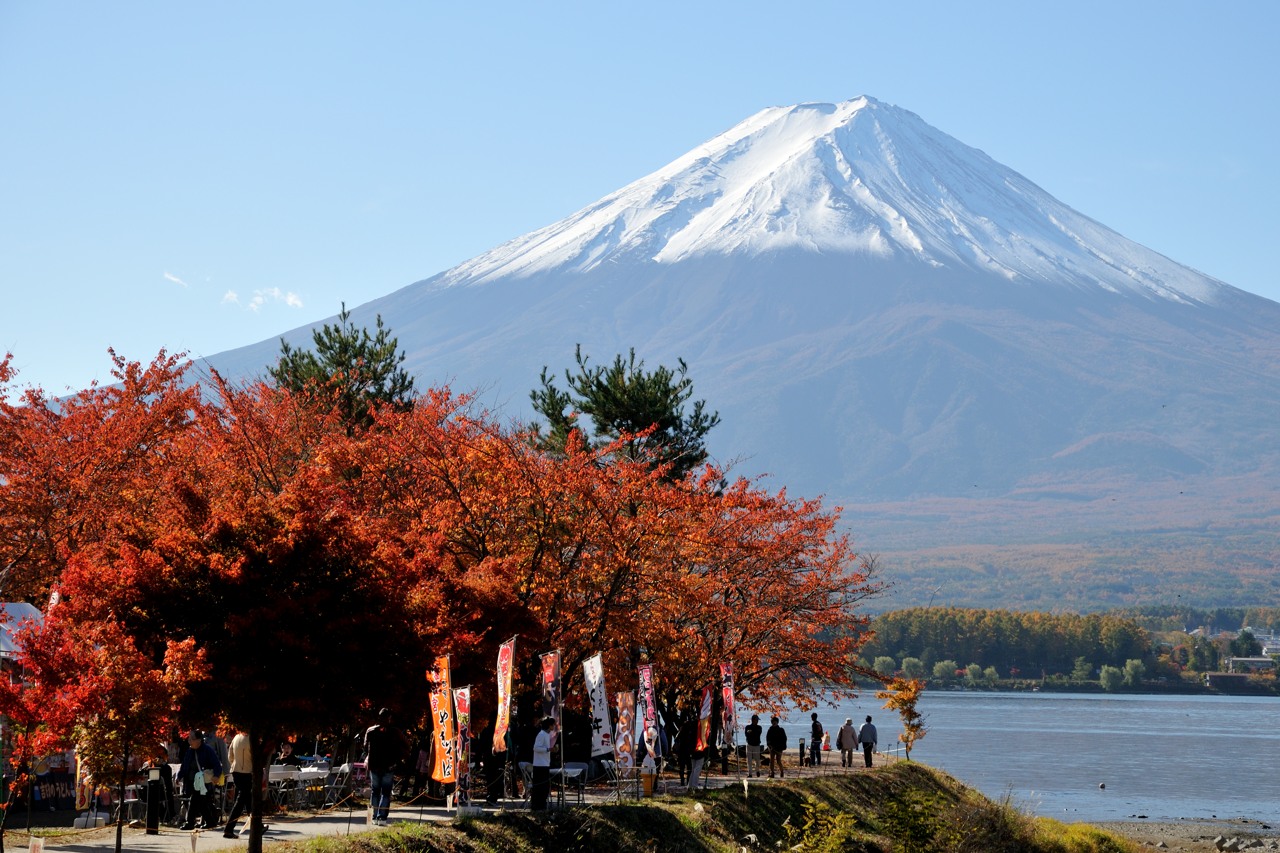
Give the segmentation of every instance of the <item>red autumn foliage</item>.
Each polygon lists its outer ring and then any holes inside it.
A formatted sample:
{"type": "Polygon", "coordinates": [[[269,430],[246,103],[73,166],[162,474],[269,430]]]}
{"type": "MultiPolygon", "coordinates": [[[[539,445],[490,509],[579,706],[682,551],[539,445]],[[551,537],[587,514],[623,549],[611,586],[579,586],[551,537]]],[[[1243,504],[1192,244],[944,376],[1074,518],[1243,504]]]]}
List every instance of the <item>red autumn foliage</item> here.
{"type": "MultiPolygon", "coordinates": [[[[528,432],[504,427],[447,389],[431,389],[410,407],[382,407],[358,430],[311,397],[256,383],[234,388],[213,375],[203,387],[187,384],[182,363],[162,353],[149,368],[116,360],[117,385],[55,403],[30,390],[14,405],[0,394],[0,561],[12,568],[10,589],[35,598],[57,583],[63,596],[57,620],[71,631],[103,624],[118,632],[95,643],[115,664],[66,651],[49,660],[69,685],[80,672],[114,673],[124,691],[145,689],[124,677],[120,663],[183,678],[185,717],[215,715],[252,735],[256,762],[283,731],[334,731],[374,705],[425,708],[423,673],[437,654],[451,654],[457,683],[491,684],[498,644],[515,633],[526,673],[540,650],[562,648],[567,680],[580,678],[580,661],[603,651],[610,685],[629,685],[639,662],[654,663],[662,689],[690,693],[715,676],[718,663],[732,660],[746,704],[760,707],[811,701],[817,691],[852,692],[866,622],[857,605],[879,587],[838,527],[839,513],[741,479],[730,483],[713,467],[674,483],[656,460],[570,440],[560,455],[538,450],[528,432]],[[181,645],[204,678],[169,659],[175,641],[181,645]]],[[[0,391],[13,379],[6,362],[0,362],[0,391]]],[[[63,706],[84,714],[84,702],[68,700],[63,706]]]]}

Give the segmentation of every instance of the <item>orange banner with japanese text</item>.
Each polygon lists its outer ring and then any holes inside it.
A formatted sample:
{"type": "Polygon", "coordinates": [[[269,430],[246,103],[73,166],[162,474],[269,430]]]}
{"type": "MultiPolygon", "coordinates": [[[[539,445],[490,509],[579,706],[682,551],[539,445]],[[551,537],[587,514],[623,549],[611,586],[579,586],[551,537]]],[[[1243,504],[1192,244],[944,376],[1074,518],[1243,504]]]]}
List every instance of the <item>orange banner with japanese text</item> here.
{"type": "Polygon", "coordinates": [[[430,697],[434,731],[434,763],[432,778],[441,783],[456,782],[456,744],[449,656],[438,657],[434,669],[427,674],[433,687],[430,697]]]}

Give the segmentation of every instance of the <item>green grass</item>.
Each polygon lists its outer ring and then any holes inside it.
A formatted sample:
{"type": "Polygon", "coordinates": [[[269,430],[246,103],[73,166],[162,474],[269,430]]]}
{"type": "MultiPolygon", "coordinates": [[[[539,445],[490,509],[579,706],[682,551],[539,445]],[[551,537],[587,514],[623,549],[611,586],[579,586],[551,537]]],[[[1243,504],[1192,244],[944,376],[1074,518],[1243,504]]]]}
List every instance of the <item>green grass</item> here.
{"type": "Polygon", "coordinates": [[[519,853],[548,850],[572,853],[604,850],[676,853],[736,853],[744,846],[751,850],[787,849],[804,853],[935,853],[1136,853],[1133,843],[1085,825],[1070,825],[1024,815],[1006,801],[995,802],[942,773],[915,762],[901,762],[872,772],[751,784],[745,793],[739,784],[695,798],[661,797],[643,802],[594,806],[538,815],[526,812],[507,812],[443,824],[404,824],[356,836],[272,845],[279,853],[519,853]]]}

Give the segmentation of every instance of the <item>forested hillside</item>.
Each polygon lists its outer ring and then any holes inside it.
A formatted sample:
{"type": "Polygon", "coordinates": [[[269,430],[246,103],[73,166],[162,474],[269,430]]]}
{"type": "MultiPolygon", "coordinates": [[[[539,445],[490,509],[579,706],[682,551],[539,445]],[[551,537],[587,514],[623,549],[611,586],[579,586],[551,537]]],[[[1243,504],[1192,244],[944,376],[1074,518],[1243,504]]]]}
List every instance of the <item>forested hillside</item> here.
{"type": "MultiPolygon", "coordinates": [[[[862,664],[883,674],[899,672],[910,678],[926,678],[935,684],[962,680],[971,686],[992,685],[1007,679],[1045,679],[1078,683],[1099,681],[1105,689],[1136,688],[1181,681],[1192,687],[1202,684],[1201,673],[1220,670],[1226,657],[1256,655],[1263,648],[1254,635],[1272,633],[1280,624],[1280,608],[1231,608],[1207,609],[1156,607],[1082,615],[946,607],[905,609],[881,614],[869,625],[874,634],[863,650],[862,664]]],[[[1261,689],[1274,689],[1274,674],[1259,674],[1261,689]]]]}

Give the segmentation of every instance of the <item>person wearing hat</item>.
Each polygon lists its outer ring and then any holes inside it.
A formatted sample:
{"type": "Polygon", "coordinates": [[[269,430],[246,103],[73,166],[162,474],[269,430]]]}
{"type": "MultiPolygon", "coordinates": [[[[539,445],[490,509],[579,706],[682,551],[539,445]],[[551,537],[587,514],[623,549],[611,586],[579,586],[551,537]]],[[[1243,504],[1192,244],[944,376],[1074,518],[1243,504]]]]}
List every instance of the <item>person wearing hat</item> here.
{"type": "Polygon", "coordinates": [[[857,733],[851,718],[846,718],[845,722],[837,734],[836,745],[841,754],[841,767],[854,767],[854,753],[857,748],[857,733]]]}
{"type": "Polygon", "coordinates": [[[222,765],[214,749],[206,743],[203,732],[194,728],[188,735],[188,746],[183,755],[179,775],[184,791],[190,796],[183,828],[189,830],[195,829],[197,816],[201,819],[201,829],[214,829],[216,824],[211,793],[215,779],[222,774],[222,765]]]}

